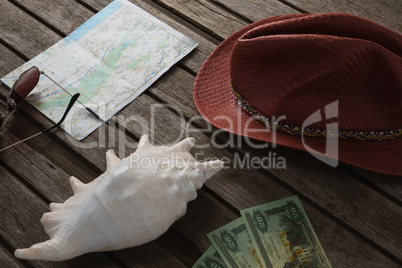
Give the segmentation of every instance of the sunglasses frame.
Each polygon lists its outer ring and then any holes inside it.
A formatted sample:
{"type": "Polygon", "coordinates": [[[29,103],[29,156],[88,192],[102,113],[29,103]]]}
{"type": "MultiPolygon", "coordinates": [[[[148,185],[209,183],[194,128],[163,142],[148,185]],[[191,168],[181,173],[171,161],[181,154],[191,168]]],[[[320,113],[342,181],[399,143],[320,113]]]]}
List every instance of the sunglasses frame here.
{"type": "Polygon", "coordinates": [[[39,81],[41,74],[45,74],[51,81],[61,88],[71,96],[69,103],[62,117],[59,122],[50,127],[45,129],[40,132],[20,141],[10,145],[0,150],[1,152],[18,144],[26,141],[43,133],[49,132],[51,130],[61,125],[64,120],[74,104],[77,100],[81,104],[93,115],[98,119],[101,120],[97,114],[88,108],[79,101],[78,98],[81,95],[78,93],[72,95],[44,73],[40,71],[38,67],[32,66],[21,74],[14,83],[11,89],[7,102],[7,106],[8,110],[11,110],[6,118],[5,114],[2,112],[0,112],[0,132],[5,126],[15,111],[17,110],[18,106],[33,89],[35,88],[39,81]],[[17,89],[20,85],[23,90],[19,93],[17,89]],[[28,83],[26,85],[20,84],[24,82],[28,83]]]}
{"type": "Polygon", "coordinates": [[[0,131],[2,130],[10,119],[13,114],[16,110],[18,106],[25,98],[35,87],[38,83],[39,81],[40,73],[39,69],[35,66],[33,66],[22,73],[17,79],[14,83],[9,94],[9,96],[7,100],[7,109],[12,111],[7,115],[9,116],[5,117],[4,113],[0,113],[4,116],[0,122],[0,131]],[[21,96],[16,90],[17,87],[23,82],[27,75],[29,75],[32,77],[28,77],[28,90],[24,90],[22,95],[26,95],[25,96],[21,96]],[[32,70],[37,70],[37,73],[33,73],[32,70]],[[30,81],[29,78],[33,79],[33,81],[30,81]]]}
{"type": "MultiPolygon", "coordinates": [[[[8,110],[12,110],[6,118],[5,117],[4,113],[0,112],[0,132],[5,126],[17,108],[20,102],[25,99],[25,98],[35,87],[39,83],[40,75],[44,75],[56,85],[65,92],[72,97],[74,96],[55,81],[43,71],[40,71],[38,67],[32,66],[21,74],[14,83],[11,89],[7,102],[8,110]],[[15,90],[24,78],[28,75],[34,74],[33,82],[28,80],[29,86],[30,89],[23,92],[22,96],[15,90]],[[36,70],[36,73],[32,73],[32,70],[36,70]]],[[[91,109],[85,105],[79,100],[76,101],[83,106],[90,114],[100,121],[104,123],[109,123],[100,118],[98,114],[91,109]]]]}
{"type": "Polygon", "coordinates": [[[56,124],[41,131],[29,137],[10,145],[0,150],[0,152],[4,151],[19,144],[37,136],[43,133],[46,133],[55,128],[61,125],[62,123],[65,119],[69,112],[80,95],[79,93],[75,93],[77,94],[73,95],[69,102],[69,103],[61,119],[56,124]]]}

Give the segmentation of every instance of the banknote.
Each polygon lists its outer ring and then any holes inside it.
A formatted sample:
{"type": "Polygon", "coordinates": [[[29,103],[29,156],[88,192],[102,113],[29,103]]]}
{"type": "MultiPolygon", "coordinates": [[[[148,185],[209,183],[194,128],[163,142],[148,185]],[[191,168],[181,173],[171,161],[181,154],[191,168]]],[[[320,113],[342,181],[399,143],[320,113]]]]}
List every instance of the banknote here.
{"type": "Polygon", "coordinates": [[[210,246],[205,252],[192,267],[193,268],[228,268],[228,267],[218,253],[214,246],[210,246]]]}
{"type": "Polygon", "coordinates": [[[248,267],[252,268],[257,267],[262,267],[258,256],[250,237],[245,224],[242,218],[239,218],[235,220],[212,232],[208,234],[208,237],[217,251],[228,266],[228,267],[239,268],[244,268],[248,267]]]}
{"type": "Polygon", "coordinates": [[[297,196],[288,198],[265,204],[242,210],[241,213],[253,243],[264,267],[282,268],[283,267],[321,267],[326,268],[331,266],[325,253],[297,196]]]}

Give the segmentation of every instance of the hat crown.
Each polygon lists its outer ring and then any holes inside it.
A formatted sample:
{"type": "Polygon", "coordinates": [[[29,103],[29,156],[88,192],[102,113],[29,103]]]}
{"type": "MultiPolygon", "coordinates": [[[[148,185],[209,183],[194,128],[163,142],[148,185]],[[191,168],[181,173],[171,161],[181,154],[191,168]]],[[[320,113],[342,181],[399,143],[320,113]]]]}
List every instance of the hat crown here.
{"type": "MultiPolygon", "coordinates": [[[[402,128],[402,36],[374,22],[352,15],[340,13],[333,13],[328,15],[301,15],[285,20],[277,20],[251,29],[239,38],[233,48],[230,61],[230,75],[234,89],[258,112],[269,119],[284,118],[281,122],[292,126],[301,127],[309,116],[338,100],[338,115],[339,131],[392,131],[402,128]]],[[[310,124],[310,128],[325,129],[327,123],[323,120],[310,124]]]]}
{"type": "Polygon", "coordinates": [[[216,127],[236,134],[297,149],[313,151],[343,162],[375,171],[389,174],[402,175],[401,157],[402,153],[402,36],[375,23],[366,19],[342,13],[324,13],[322,14],[291,14],[267,18],[249,25],[234,33],[219,45],[203,64],[198,73],[194,85],[194,102],[201,115],[216,127]]]}

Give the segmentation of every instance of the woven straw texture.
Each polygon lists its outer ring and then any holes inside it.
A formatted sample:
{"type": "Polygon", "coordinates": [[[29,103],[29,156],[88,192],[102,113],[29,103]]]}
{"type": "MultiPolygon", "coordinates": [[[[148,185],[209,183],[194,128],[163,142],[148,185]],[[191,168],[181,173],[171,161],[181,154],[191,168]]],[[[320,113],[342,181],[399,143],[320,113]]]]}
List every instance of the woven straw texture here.
{"type": "Polygon", "coordinates": [[[388,29],[366,19],[342,13],[326,13],[317,15],[305,14],[277,16],[259,21],[248,26],[235,33],[219,45],[204,63],[197,76],[194,86],[194,102],[201,115],[209,122],[217,127],[233,133],[302,150],[309,148],[350,164],[382,173],[402,175],[402,137],[381,141],[362,141],[351,139],[339,139],[339,153],[326,149],[326,138],[292,135],[279,131],[274,132],[266,128],[264,124],[240,108],[230,87],[230,80],[237,92],[262,114],[271,119],[286,116],[281,122],[300,128],[309,115],[335,101],[339,102],[338,116],[330,121],[321,120],[308,126],[319,129],[325,129],[328,123],[337,122],[341,131],[394,131],[402,128],[402,36],[388,29]]]}

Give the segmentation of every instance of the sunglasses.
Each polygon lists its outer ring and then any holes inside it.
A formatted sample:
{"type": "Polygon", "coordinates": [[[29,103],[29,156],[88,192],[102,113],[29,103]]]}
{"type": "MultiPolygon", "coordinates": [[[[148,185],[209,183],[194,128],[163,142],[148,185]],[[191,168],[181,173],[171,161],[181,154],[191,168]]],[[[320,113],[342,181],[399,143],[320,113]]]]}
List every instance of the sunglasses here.
{"type": "MultiPolygon", "coordinates": [[[[7,118],[2,112],[0,115],[0,131],[4,128],[6,124],[9,120],[14,112],[16,111],[18,106],[25,98],[35,87],[39,80],[40,74],[45,74],[42,72],[40,72],[38,68],[34,66],[22,73],[16,81],[12,87],[7,103],[8,108],[10,112],[7,118]]],[[[49,132],[51,130],[61,125],[64,120],[74,104],[78,99],[80,95],[79,93],[72,95],[67,92],[71,97],[70,101],[60,121],[54,125],[50,127],[45,129],[38,133],[18,142],[8,146],[0,150],[1,152],[14,146],[18,144],[26,141],[43,133],[49,132]]],[[[99,117],[92,110],[91,114],[95,114],[98,119],[99,117]]],[[[85,108],[89,111],[91,109],[85,108]]],[[[55,84],[55,82],[51,79],[55,84]]],[[[80,101],[77,102],[81,103],[80,101]]]]}
{"type": "MultiPolygon", "coordinates": [[[[40,71],[38,67],[33,66],[21,74],[12,87],[8,101],[8,107],[11,112],[6,119],[4,114],[0,112],[0,131],[11,117],[19,103],[33,90],[38,83],[40,75],[43,74],[51,81],[66,93],[72,97],[74,96],[70,93],[59,84],[55,81],[43,71],[40,71]]],[[[99,115],[92,110],[81,102],[82,101],[76,100],[80,104],[93,116],[104,123],[107,123],[99,117],[99,115]]]]}

